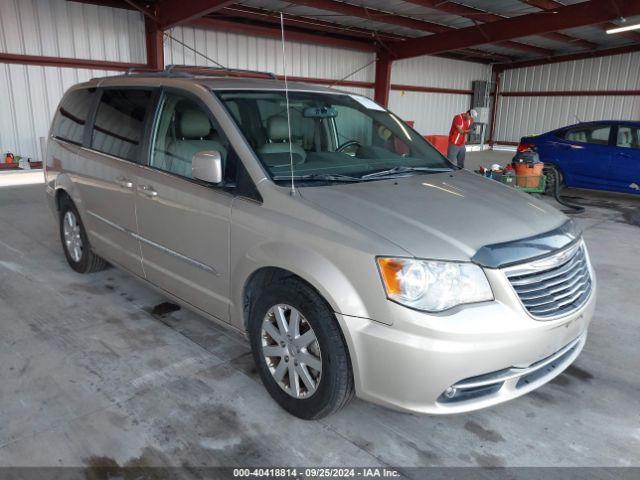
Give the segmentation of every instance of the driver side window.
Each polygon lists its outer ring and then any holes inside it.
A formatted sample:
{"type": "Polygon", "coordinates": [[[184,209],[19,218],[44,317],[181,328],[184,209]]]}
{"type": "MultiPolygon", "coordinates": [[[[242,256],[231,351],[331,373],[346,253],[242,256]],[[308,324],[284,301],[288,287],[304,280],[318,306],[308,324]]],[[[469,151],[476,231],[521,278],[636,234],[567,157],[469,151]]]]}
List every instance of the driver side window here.
{"type": "Polygon", "coordinates": [[[222,161],[224,179],[233,179],[235,156],[229,143],[217,125],[213,122],[209,113],[203,105],[189,98],[176,94],[166,93],[161,100],[160,112],[154,130],[150,166],[157,169],[187,178],[192,178],[192,159],[195,154],[202,151],[219,151],[222,161]]]}

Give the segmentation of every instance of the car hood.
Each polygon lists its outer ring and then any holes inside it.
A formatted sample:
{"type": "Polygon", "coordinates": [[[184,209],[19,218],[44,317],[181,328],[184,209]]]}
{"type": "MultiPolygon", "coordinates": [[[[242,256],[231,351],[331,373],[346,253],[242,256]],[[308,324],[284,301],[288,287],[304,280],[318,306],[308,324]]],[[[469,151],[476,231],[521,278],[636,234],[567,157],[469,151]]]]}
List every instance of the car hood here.
{"type": "Polygon", "coordinates": [[[551,206],[515,189],[464,170],[435,174],[422,174],[399,178],[367,182],[300,188],[302,198],[317,207],[348,220],[392,242],[414,257],[454,260],[469,260],[481,247],[531,237],[557,228],[567,222],[567,217],[551,206]]]}

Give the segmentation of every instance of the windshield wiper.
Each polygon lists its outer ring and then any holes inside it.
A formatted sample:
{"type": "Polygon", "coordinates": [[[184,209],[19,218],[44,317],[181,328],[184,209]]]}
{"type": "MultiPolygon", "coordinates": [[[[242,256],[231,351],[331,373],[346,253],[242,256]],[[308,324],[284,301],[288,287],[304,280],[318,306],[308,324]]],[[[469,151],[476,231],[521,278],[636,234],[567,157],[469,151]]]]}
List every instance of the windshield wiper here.
{"type": "Polygon", "coordinates": [[[338,174],[307,174],[309,175],[289,176],[274,176],[273,179],[275,181],[290,181],[292,180],[305,182],[310,181],[327,182],[325,181],[336,182],[359,182],[363,180],[361,178],[338,174]]]}
{"type": "Polygon", "coordinates": [[[363,180],[378,178],[382,177],[393,176],[406,173],[417,172],[429,172],[431,173],[448,172],[453,170],[449,168],[418,167],[398,166],[390,169],[371,173],[359,177],[363,180]]]}

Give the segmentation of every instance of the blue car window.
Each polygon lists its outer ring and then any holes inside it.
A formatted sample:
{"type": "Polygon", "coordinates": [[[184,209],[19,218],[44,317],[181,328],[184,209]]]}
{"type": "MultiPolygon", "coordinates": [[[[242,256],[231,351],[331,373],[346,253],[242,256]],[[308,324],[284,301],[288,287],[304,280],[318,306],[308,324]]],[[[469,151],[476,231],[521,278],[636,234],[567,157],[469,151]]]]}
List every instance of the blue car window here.
{"type": "Polygon", "coordinates": [[[565,132],[564,139],[574,142],[608,145],[611,127],[607,125],[591,125],[589,126],[580,126],[569,129],[565,132]]]}
{"type": "Polygon", "coordinates": [[[640,148],[639,133],[640,135],[640,128],[630,126],[620,125],[618,128],[617,139],[616,146],[623,148],[633,148],[637,149],[640,148]]]}

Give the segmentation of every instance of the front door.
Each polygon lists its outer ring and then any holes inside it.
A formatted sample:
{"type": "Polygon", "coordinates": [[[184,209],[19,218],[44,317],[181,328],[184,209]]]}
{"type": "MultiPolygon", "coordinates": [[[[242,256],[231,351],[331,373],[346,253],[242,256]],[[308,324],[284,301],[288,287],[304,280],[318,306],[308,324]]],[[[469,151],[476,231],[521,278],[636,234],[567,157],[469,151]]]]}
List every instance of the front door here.
{"type": "Polygon", "coordinates": [[[617,126],[615,150],[612,155],[610,174],[611,185],[612,189],[623,192],[640,194],[640,127],[622,124],[617,126]]]}
{"type": "Polygon", "coordinates": [[[234,196],[221,185],[210,185],[191,178],[191,159],[196,152],[216,150],[221,154],[225,176],[232,173],[231,148],[205,106],[197,99],[168,91],[162,95],[152,134],[152,143],[148,166],[141,168],[137,181],[138,189],[136,204],[144,270],[149,281],[194,306],[220,319],[228,321],[229,313],[229,240],[231,204],[234,196]]]}
{"type": "Polygon", "coordinates": [[[77,160],[84,163],[81,170],[83,174],[76,182],[80,190],[86,213],[85,223],[92,243],[97,252],[113,262],[139,276],[143,275],[137,232],[135,205],[135,193],[139,161],[144,154],[144,127],[147,117],[153,109],[153,91],[142,89],[106,89],[101,92],[93,127],[85,143],[89,146],[80,150],[77,160]]]}

